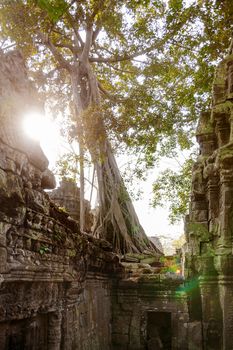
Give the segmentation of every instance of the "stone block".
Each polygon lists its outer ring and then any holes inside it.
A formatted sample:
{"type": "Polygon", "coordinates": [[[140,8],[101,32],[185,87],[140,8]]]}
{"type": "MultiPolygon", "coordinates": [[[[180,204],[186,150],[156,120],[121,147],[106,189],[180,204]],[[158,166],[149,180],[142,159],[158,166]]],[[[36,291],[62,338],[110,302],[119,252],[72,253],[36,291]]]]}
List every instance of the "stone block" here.
{"type": "Polygon", "coordinates": [[[193,211],[206,210],[208,209],[208,205],[206,201],[194,201],[191,205],[192,212],[193,211]]]}
{"type": "Polygon", "coordinates": [[[208,210],[193,210],[192,215],[192,221],[201,222],[203,222],[208,220],[208,210]]]}
{"type": "Polygon", "coordinates": [[[198,350],[202,349],[202,327],[201,322],[197,321],[193,322],[191,322],[187,324],[188,328],[188,350],[198,350]]]}
{"type": "Polygon", "coordinates": [[[128,348],[129,340],[129,335],[127,334],[117,333],[113,333],[112,336],[112,341],[113,349],[114,349],[119,346],[122,346],[118,348],[122,350],[123,350],[128,348]]]}

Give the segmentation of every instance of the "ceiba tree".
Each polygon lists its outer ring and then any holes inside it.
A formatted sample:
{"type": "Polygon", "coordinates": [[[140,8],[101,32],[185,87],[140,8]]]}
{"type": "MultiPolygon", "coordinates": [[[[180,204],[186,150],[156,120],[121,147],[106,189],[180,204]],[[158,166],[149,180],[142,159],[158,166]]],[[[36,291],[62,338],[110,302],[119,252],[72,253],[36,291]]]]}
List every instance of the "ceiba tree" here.
{"type": "MultiPolygon", "coordinates": [[[[144,1],[85,1],[67,0],[47,1],[43,0],[33,1],[16,1],[6,1],[2,10],[8,18],[5,27],[11,34],[11,40],[15,42],[26,51],[40,50],[45,46],[48,50],[46,54],[40,56],[45,66],[49,51],[56,67],[60,70],[65,70],[70,79],[70,83],[75,111],[78,137],[80,145],[80,155],[82,160],[84,148],[88,149],[97,174],[99,203],[99,214],[94,234],[112,242],[115,249],[120,252],[141,252],[145,250],[154,250],[155,248],[146,235],[139,221],[122,179],[109,141],[104,119],[103,95],[110,96],[101,80],[97,67],[99,63],[109,65],[120,62],[129,62],[127,66],[132,68],[135,80],[137,68],[132,65],[131,60],[152,51],[151,40],[152,31],[148,30],[148,37],[144,42],[145,36],[140,33],[139,23],[145,28],[145,20],[149,18],[149,11],[144,15],[144,1]],[[137,27],[138,37],[133,33],[130,23],[133,19],[134,23],[133,30],[137,27]]],[[[150,16],[163,10],[163,6],[158,2],[158,6],[152,6],[150,16]]],[[[82,224],[84,208],[81,204],[81,226],[82,224]]],[[[83,198],[83,192],[81,192],[81,202],[83,198]]],[[[123,100],[124,96],[118,98],[123,100]]]]}

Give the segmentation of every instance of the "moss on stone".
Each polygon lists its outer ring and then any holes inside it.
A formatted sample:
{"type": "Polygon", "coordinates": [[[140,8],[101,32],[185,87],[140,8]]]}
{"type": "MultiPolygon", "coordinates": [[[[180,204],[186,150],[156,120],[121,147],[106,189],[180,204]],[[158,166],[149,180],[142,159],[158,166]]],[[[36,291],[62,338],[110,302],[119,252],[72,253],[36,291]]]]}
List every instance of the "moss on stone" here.
{"type": "Polygon", "coordinates": [[[211,120],[211,116],[210,112],[203,112],[201,116],[198,124],[196,132],[196,136],[202,135],[205,134],[209,134],[213,133],[214,130],[213,125],[211,120]]]}
{"type": "Polygon", "coordinates": [[[217,113],[221,114],[228,113],[232,110],[233,106],[233,103],[230,101],[225,101],[225,102],[218,104],[214,106],[213,111],[214,114],[219,114],[217,113]]]}
{"type": "Polygon", "coordinates": [[[209,233],[208,229],[205,224],[193,222],[191,222],[188,226],[188,230],[189,234],[200,238],[201,237],[203,241],[206,240],[210,239],[209,238],[210,233],[209,233]]]}

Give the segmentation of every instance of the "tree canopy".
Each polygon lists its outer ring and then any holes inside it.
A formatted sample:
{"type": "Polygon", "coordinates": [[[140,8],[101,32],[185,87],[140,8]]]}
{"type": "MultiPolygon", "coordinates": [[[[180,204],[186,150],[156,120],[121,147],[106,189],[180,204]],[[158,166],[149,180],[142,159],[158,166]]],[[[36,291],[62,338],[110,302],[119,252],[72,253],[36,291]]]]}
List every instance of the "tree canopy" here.
{"type": "MultiPolygon", "coordinates": [[[[111,156],[120,147],[133,148],[138,155],[138,160],[148,167],[152,167],[155,160],[164,155],[172,157],[176,155],[178,149],[189,149],[192,145],[195,125],[201,111],[208,109],[211,103],[210,95],[215,66],[229,45],[232,32],[233,3],[229,0],[222,1],[214,0],[199,1],[177,0],[119,0],[88,0],[84,1],[68,0],[6,0],[0,5],[1,35],[2,49],[6,50],[12,46],[20,48],[28,60],[34,81],[53,109],[65,112],[73,116],[76,124],[76,131],[84,151],[88,149],[99,173],[99,186],[112,187],[111,193],[105,194],[109,199],[99,227],[108,225],[108,221],[117,221],[118,230],[125,232],[125,239],[117,245],[122,247],[130,241],[136,232],[140,231],[138,221],[127,222],[132,213],[132,207],[126,209],[124,200],[127,196],[114,160],[111,156]],[[117,213],[114,219],[110,219],[113,203],[123,209],[124,224],[117,213]],[[104,161],[103,156],[113,159],[101,175],[104,161]],[[113,185],[117,181],[117,202],[113,198],[113,185]],[[98,155],[95,151],[98,142],[98,155]],[[128,231],[131,238],[126,238],[128,231]],[[109,139],[113,144],[109,147],[109,139]]],[[[106,203],[102,197],[102,208],[106,203]]],[[[117,234],[111,240],[116,240],[117,234]]],[[[139,241],[141,245],[144,238],[139,241]]]]}
{"type": "Polygon", "coordinates": [[[89,59],[93,66],[98,77],[99,87],[106,106],[105,123],[117,140],[125,142],[129,146],[144,148],[142,153],[149,166],[152,161],[155,150],[161,154],[169,155],[179,143],[183,149],[190,146],[190,134],[201,110],[208,108],[210,101],[210,94],[215,65],[222,56],[229,45],[232,29],[232,1],[218,1],[214,0],[200,1],[165,0],[149,1],[95,1],[33,0],[29,1],[5,0],[0,9],[2,39],[10,38],[11,42],[15,42],[33,62],[36,70],[43,62],[43,79],[54,77],[47,70],[58,66],[61,75],[63,63],[58,64],[43,45],[44,34],[48,36],[58,53],[62,53],[69,63],[75,54],[74,43],[76,39],[82,47],[87,21],[92,21],[95,34],[95,38],[90,49],[89,59]],[[74,29],[77,33],[80,40],[74,37],[74,29]]]}

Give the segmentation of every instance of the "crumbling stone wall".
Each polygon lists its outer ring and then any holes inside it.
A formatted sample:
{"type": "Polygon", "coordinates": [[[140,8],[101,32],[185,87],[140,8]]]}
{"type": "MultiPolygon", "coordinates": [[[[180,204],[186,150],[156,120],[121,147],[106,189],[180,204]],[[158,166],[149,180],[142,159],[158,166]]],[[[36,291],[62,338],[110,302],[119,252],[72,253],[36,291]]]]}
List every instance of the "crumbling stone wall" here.
{"type": "Polygon", "coordinates": [[[206,112],[201,115],[197,131],[197,140],[200,146],[200,154],[193,168],[192,193],[189,216],[186,223],[186,236],[188,243],[188,253],[186,257],[186,275],[191,280],[197,277],[200,290],[202,311],[199,317],[203,320],[202,324],[204,337],[203,342],[205,349],[233,349],[233,279],[232,275],[233,267],[232,241],[233,233],[233,99],[233,82],[232,78],[233,66],[233,56],[232,51],[218,66],[213,86],[213,106],[210,112],[206,112]]]}
{"type": "MultiPolygon", "coordinates": [[[[76,184],[72,179],[65,178],[64,177],[60,183],[59,187],[48,193],[50,197],[55,203],[66,211],[75,220],[79,221],[80,217],[80,190],[76,184]]],[[[85,200],[84,202],[85,206],[85,226],[84,231],[91,233],[91,230],[94,220],[93,214],[91,213],[91,209],[89,201],[85,200]]]]}
{"type": "Polygon", "coordinates": [[[148,347],[152,337],[159,338],[162,344],[164,349],[175,349],[183,350],[188,349],[188,345],[193,336],[190,331],[188,303],[187,295],[184,291],[184,285],[180,279],[173,279],[161,274],[149,274],[134,278],[127,278],[119,281],[114,289],[113,300],[113,334],[112,341],[114,350],[134,350],[159,349],[157,342],[152,347],[148,347]],[[157,323],[150,325],[149,319],[152,313],[157,323]],[[163,315],[167,315],[170,320],[167,324],[163,324],[163,315]]]}
{"type": "Polygon", "coordinates": [[[23,133],[21,123],[25,109],[41,108],[36,94],[27,78],[26,70],[21,56],[17,51],[6,55],[0,54],[0,116],[1,120],[0,137],[0,294],[0,350],[17,349],[28,350],[34,349],[43,350],[74,349],[81,350],[110,349],[111,337],[111,304],[110,295],[111,281],[121,269],[117,258],[108,243],[80,233],[78,223],[57,207],[42,189],[55,187],[54,178],[47,168],[48,162],[39,145],[26,137],[23,133]]]}

